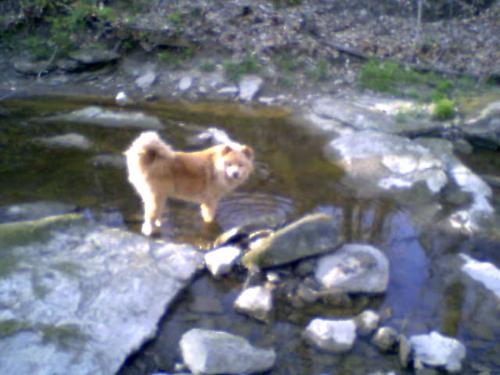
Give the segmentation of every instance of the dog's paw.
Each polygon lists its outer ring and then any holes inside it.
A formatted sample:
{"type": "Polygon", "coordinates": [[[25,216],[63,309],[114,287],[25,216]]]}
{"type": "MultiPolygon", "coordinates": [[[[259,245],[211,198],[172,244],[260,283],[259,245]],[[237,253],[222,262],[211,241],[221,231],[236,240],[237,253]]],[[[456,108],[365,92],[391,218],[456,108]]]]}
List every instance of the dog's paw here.
{"type": "Polygon", "coordinates": [[[153,227],[150,222],[146,222],[142,224],[141,232],[146,236],[151,236],[153,233],[153,227]]]}

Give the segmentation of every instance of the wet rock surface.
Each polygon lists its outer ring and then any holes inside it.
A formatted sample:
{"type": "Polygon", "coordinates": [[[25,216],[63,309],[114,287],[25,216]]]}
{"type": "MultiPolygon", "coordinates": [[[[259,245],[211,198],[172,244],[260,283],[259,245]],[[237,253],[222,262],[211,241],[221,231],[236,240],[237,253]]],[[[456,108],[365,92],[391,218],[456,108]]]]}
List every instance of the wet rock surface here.
{"type": "Polygon", "coordinates": [[[273,367],[276,359],[276,355],[273,349],[262,349],[254,347],[244,338],[221,331],[217,331],[197,329],[192,329],[183,335],[181,339],[180,344],[183,360],[192,373],[215,374],[227,374],[254,373],[266,371],[273,367]]]}
{"type": "Polygon", "coordinates": [[[189,281],[201,263],[201,256],[192,248],[181,248],[168,258],[155,256],[154,253],[163,252],[161,245],[121,229],[108,228],[89,221],[77,213],[28,221],[0,224],[0,247],[3,265],[0,280],[1,325],[5,328],[0,338],[0,349],[3,354],[0,360],[0,372],[4,374],[25,373],[44,373],[48,368],[52,374],[65,374],[116,373],[128,356],[156,333],[156,324],[169,304],[189,281]],[[175,271],[169,267],[175,263],[175,271]]]}

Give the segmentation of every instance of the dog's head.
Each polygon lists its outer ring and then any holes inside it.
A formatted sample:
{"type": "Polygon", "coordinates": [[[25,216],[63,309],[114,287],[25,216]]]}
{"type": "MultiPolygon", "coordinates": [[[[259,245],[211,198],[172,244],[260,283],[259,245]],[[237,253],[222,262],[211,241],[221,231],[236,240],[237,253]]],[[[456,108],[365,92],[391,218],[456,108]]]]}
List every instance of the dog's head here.
{"type": "Polygon", "coordinates": [[[217,169],[223,173],[225,180],[231,184],[239,184],[246,180],[249,176],[253,169],[254,152],[249,146],[231,143],[224,145],[221,147],[217,162],[217,169]]]}

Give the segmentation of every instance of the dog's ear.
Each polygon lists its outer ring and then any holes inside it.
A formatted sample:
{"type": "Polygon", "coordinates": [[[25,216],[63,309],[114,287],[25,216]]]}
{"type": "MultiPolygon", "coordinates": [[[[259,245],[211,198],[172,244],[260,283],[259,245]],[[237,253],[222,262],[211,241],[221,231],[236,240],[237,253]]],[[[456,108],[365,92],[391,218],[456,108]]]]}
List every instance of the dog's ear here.
{"type": "Polygon", "coordinates": [[[248,146],[244,146],[242,150],[243,154],[250,160],[253,160],[254,154],[254,152],[252,148],[248,146]]]}
{"type": "Polygon", "coordinates": [[[231,147],[229,145],[225,145],[223,149],[222,150],[222,155],[225,155],[232,151],[231,147]]]}

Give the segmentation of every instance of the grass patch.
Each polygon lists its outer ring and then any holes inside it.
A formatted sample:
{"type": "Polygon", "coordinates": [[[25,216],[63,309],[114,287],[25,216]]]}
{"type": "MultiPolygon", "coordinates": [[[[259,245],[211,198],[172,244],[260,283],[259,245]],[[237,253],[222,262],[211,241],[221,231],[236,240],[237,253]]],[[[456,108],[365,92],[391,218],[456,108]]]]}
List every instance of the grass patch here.
{"type": "Polygon", "coordinates": [[[328,61],[321,59],[315,63],[314,67],[306,71],[307,76],[312,80],[318,82],[320,82],[328,79],[329,77],[329,65],[328,61]]]}
{"type": "Polygon", "coordinates": [[[216,64],[210,61],[204,61],[200,66],[200,70],[204,72],[209,73],[214,72],[216,69],[216,64]]]}
{"type": "Polygon", "coordinates": [[[249,54],[247,54],[243,60],[239,62],[227,61],[223,64],[225,75],[228,79],[234,82],[238,82],[242,75],[249,74],[253,74],[257,73],[261,70],[261,66],[257,59],[249,54]]]}
{"type": "Polygon", "coordinates": [[[181,68],[183,64],[192,59],[194,55],[194,50],[191,48],[172,48],[170,49],[166,49],[161,51],[157,53],[157,57],[160,62],[164,63],[170,67],[176,69],[181,68]]]}
{"type": "MultiPolygon", "coordinates": [[[[447,120],[453,118],[456,113],[455,109],[458,98],[465,96],[477,95],[481,89],[479,85],[473,80],[467,78],[451,79],[435,73],[421,73],[394,62],[387,62],[369,61],[362,67],[359,77],[359,83],[361,87],[375,91],[413,99],[423,103],[433,103],[432,117],[437,120],[447,120]]],[[[401,114],[402,121],[407,114],[401,114]]]]}
{"type": "Polygon", "coordinates": [[[438,120],[447,120],[453,118],[455,114],[455,104],[452,100],[445,98],[435,101],[432,112],[432,117],[438,120]]]}

